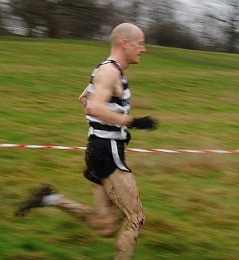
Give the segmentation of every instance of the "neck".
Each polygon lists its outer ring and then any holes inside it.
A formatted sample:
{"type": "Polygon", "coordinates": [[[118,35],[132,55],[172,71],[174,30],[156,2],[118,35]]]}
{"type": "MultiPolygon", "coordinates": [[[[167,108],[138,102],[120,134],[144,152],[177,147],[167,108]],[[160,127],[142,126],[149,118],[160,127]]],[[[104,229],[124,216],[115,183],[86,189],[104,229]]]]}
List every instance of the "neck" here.
{"type": "Polygon", "coordinates": [[[123,53],[119,53],[112,50],[110,55],[108,59],[110,59],[114,60],[119,63],[123,70],[127,69],[129,64],[128,63],[125,59],[123,55],[121,54],[123,53]]]}

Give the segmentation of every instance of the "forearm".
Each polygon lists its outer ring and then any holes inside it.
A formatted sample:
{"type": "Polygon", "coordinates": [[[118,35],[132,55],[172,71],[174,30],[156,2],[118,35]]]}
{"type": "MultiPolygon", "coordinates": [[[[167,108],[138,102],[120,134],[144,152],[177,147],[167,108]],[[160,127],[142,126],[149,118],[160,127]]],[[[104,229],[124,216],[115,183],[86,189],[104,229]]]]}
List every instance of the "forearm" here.
{"type": "Polygon", "coordinates": [[[132,119],[130,116],[110,110],[107,106],[103,105],[95,105],[92,107],[88,107],[87,110],[87,114],[105,122],[109,124],[116,125],[124,126],[125,125],[130,126],[132,123],[132,119]]]}

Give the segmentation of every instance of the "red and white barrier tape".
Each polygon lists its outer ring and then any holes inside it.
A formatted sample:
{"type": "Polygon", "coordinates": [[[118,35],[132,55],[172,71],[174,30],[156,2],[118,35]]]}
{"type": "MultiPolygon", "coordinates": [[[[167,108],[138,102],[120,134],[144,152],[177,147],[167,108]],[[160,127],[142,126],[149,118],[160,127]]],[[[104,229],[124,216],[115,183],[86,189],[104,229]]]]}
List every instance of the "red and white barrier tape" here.
{"type": "MultiPolygon", "coordinates": [[[[147,149],[129,148],[124,149],[128,152],[132,152],[151,153],[198,153],[203,154],[207,153],[208,154],[212,153],[225,154],[239,154],[239,150],[211,150],[205,149],[201,150],[181,149],[147,149]]],[[[44,145],[37,145],[17,144],[0,144],[0,148],[21,148],[40,149],[48,149],[67,150],[74,150],[83,151],[87,148],[85,147],[72,147],[64,146],[44,145]]]]}

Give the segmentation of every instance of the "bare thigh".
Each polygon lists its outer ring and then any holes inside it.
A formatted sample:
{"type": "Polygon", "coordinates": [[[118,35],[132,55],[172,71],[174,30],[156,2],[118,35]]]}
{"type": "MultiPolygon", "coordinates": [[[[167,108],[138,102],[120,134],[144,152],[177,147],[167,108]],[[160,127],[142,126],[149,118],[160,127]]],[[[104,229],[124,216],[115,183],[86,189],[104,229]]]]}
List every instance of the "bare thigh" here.
{"type": "Polygon", "coordinates": [[[106,191],[105,190],[104,186],[96,184],[93,184],[92,188],[94,205],[94,210],[97,215],[105,216],[110,215],[110,216],[113,215],[119,217],[120,215],[120,213],[117,207],[116,206],[109,197],[106,191]]]}
{"type": "Polygon", "coordinates": [[[143,225],[144,219],[144,215],[142,205],[139,197],[139,193],[135,178],[133,174],[129,172],[122,171],[118,169],[107,178],[102,181],[103,186],[109,198],[117,207],[123,215],[130,222],[134,222],[138,226],[143,225]]]}

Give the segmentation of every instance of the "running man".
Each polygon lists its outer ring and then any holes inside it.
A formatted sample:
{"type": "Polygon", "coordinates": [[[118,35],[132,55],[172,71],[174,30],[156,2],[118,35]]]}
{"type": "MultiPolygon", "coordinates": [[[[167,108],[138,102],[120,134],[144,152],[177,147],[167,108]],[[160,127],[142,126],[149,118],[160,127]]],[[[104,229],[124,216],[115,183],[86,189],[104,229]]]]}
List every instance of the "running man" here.
{"type": "Polygon", "coordinates": [[[100,63],[92,73],[90,83],[80,96],[79,100],[85,107],[87,120],[89,123],[89,131],[88,135],[89,141],[85,155],[85,159],[87,168],[84,175],[93,185],[93,191],[95,203],[95,207],[91,208],[85,205],[69,200],[61,194],[54,192],[50,185],[43,185],[33,192],[17,211],[16,216],[24,216],[31,208],[45,206],[55,206],[73,215],[94,229],[101,235],[107,237],[114,236],[117,231],[120,218],[124,218],[124,224],[118,234],[116,242],[115,260],[128,260],[132,257],[140,230],[144,226],[145,218],[134,175],[126,164],[124,151],[126,143],[131,139],[127,128],[146,129],[154,129],[156,126],[156,121],[149,116],[133,119],[129,114],[131,93],[130,92],[124,70],[128,68],[130,64],[138,64],[141,56],[146,50],[144,32],[138,27],[129,23],[123,23],[114,28],[111,34],[111,50],[109,58],[100,63]]]}

